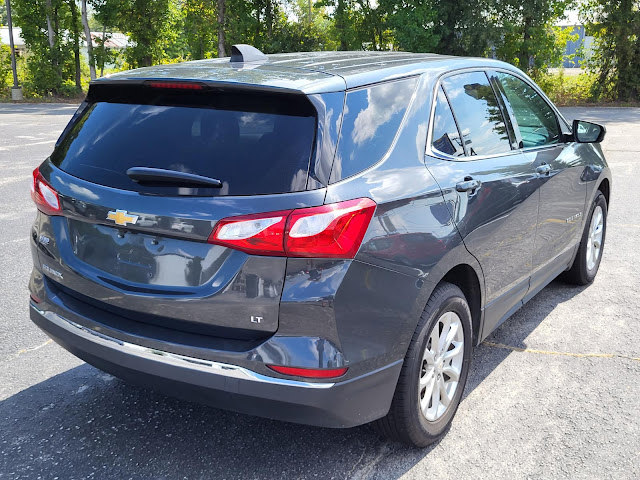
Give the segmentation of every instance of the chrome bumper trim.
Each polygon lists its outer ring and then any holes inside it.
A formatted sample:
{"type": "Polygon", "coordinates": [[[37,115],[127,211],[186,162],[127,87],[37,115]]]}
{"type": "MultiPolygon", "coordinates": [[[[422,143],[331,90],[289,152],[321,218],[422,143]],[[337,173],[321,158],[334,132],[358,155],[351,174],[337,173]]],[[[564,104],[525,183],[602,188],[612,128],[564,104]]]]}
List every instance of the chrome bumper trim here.
{"type": "Polygon", "coordinates": [[[331,388],[336,383],[315,383],[269,377],[239,366],[181,355],[154,349],[123,341],[88,328],[78,324],[61,316],[54,312],[39,309],[35,304],[31,303],[33,309],[52,323],[74,335],[125,354],[161,363],[222,376],[289,387],[321,389],[331,388]]]}

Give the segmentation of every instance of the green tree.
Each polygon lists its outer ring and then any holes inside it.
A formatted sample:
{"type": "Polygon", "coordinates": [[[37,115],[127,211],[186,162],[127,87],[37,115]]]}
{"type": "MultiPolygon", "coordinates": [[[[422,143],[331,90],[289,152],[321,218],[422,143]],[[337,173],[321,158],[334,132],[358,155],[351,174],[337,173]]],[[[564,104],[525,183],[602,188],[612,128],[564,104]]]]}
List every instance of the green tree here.
{"type": "Polygon", "coordinates": [[[574,6],[574,0],[498,0],[496,4],[495,20],[500,32],[500,37],[495,43],[497,57],[513,64],[535,76],[547,70],[547,68],[561,66],[567,42],[571,39],[572,31],[554,26],[564,15],[567,10],[574,6]]]}
{"type": "Polygon", "coordinates": [[[386,22],[387,10],[375,1],[371,0],[321,0],[317,5],[321,7],[326,7],[332,11],[330,18],[332,22],[329,32],[338,50],[377,50],[387,48],[389,41],[389,32],[386,22]]]}
{"type": "Polygon", "coordinates": [[[76,0],[68,0],[68,4],[71,12],[70,21],[71,25],[69,33],[70,33],[72,42],[72,47],[74,58],[75,74],[74,78],[76,88],[79,93],[82,89],[81,76],[80,45],[79,47],[80,39],[80,19],[76,0]]]}
{"type": "Polygon", "coordinates": [[[74,77],[76,69],[74,60],[72,35],[64,33],[72,31],[72,17],[68,1],[64,0],[12,0],[14,24],[22,28],[22,34],[29,51],[26,61],[27,77],[24,82],[27,89],[41,95],[69,93],[64,82],[74,77]]]}
{"type": "Polygon", "coordinates": [[[93,50],[93,39],[91,35],[89,21],[87,4],[87,0],[81,0],[81,21],[86,43],[89,67],[90,71],[90,79],[92,80],[96,79],[95,62],[95,56],[93,50]]]}
{"type": "Polygon", "coordinates": [[[640,31],[640,2],[632,0],[592,0],[583,5],[582,15],[588,20],[588,28],[595,38],[595,47],[593,55],[587,62],[588,67],[597,73],[598,81],[594,82],[594,93],[596,97],[606,96],[623,101],[640,99],[640,31]]]}
{"type": "Polygon", "coordinates": [[[334,49],[338,46],[331,38],[330,26],[331,22],[327,19],[325,7],[312,5],[306,0],[298,0],[289,5],[293,18],[289,18],[280,11],[274,26],[269,44],[266,48],[272,52],[285,52],[314,51],[334,49]]]}
{"type": "Polygon", "coordinates": [[[381,7],[388,12],[388,26],[392,29],[397,48],[407,51],[422,52],[435,52],[439,39],[438,35],[434,28],[437,21],[437,14],[432,0],[381,0],[381,7]]]}
{"type": "Polygon", "coordinates": [[[91,0],[91,5],[95,13],[88,19],[89,26],[102,30],[102,34],[100,39],[96,39],[97,47],[92,51],[96,66],[100,71],[100,76],[103,76],[105,64],[114,63],[117,58],[117,53],[105,45],[111,37],[114,30],[117,30],[119,16],[118,12],[119,4],[111,0],[91,0]]]}
{"type": "Polygon", "coordinates": [[[398,49],[405,50],[455,55],[469,55],[476,56],[485,54],[497,33],[495,27],[490,18],[492,7],[490,0],[469,0],[465,1],[455,0],[381,0],[381,7],[387,12],[388,26],[392,29],[398,49]]]}
{"type": "Polygon", "coordinates": [[[157,64],[168,58],[167,49],[172,46],[177,38],[177,31],[173,28],[179,9],[175,0],[99,0],[94,3],[97,18],[106,21],[112,22],[114,27],[129,35],[133,45],[127,48],[124,53],[127,64],[132,68],[157,64]],[[108,20],[101,14],[105,11],[109,12],[108,20]]]}
{"type": "Polygon", "coordinates": [[[191,58],[196,59],[210,58],[217,55],[217,39],[218,35],[217,24],[217,0],[185,0],[182,9],[184,17],[184,25],[183,34],[186,40],[188,47],[188,52],[191,58]]]}

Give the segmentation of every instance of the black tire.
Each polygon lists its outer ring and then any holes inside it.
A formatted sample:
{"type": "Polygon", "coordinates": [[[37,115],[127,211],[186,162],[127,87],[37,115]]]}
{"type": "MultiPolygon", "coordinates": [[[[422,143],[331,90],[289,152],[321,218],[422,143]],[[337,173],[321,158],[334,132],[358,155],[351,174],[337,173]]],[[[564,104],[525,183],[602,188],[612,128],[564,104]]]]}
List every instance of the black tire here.
{"type": "Polygon", "coordinates": [[[586,285],[592,283],[598,271],[602,257],[606,238],[607,214],[607,205],[606,198],[599,190],[589,210],[589,214],[586,220],[579,248],[573,263],[569,270],[562,275],[562,279],[569,283],[577,285],[586,285]],[[599,255],[593,267],[589,269],[587,263],[587,252],[591,222],[595,210],[598,206],[602,209],[603,215],[603,225],[602,238],[599,255]]]}
{"type": "Polygon", "coordinates": [[[374,423],[375,427],[385,436],[412,446],[423,447],[435,442],[446,433],[458,407],[466,382],[471,361],[472,348],[472,322],[469,307],[463,292],[455,285],[448,283],[441,283],[434,291],[425,308],[409,345],[389,412],[386,416],[374,423]],[[429,335],[441,316],[448,311],[456,313],[461,321],[464,341],[462,365],[457,387],[449,405],[442,416],[434,421],[428,421],[421,411],[419,400],[419,379],[423,364],[423,355],[429,341],[429,335]]]}

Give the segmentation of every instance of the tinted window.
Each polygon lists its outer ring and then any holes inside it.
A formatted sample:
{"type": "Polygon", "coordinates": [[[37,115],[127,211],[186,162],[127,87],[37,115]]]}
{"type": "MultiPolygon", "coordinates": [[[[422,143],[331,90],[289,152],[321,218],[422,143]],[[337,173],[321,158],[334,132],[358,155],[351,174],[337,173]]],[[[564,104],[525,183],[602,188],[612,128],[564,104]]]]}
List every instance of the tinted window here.
{"type": "Polygon", "coordinates": [[[336,157],[331,176],[332,182],[351,176],[371,166],[380,161],[389,149],[395,137],[416,85],[417,77],[400,81],[382,83],[371,87],[352,91],[347,94],[344,115],[336,157]]]}
{"type": "Polygon", "coordinates": [[[509,139],[504,119],[491,86],[486,75],[482,72],[474,72],[448,77],[443,81],[443,85],[460,128],[461,134],[469,155],[489,155],[502,153],[510,151],[509,139]]]}
{"type": "Polygon", "coordinates": [[[515,76],[498,72],[496,75],[502,86],[508,101],[511,107],[521,135],[524,148],[557,143],[560,137],[560,133],[556,116],[552,109],[540,95],[529,85],[515,76]]]}
{"type": "Polygon", "coordinates": [[[464,150],[459,132],[446,97],[442,89],[439,89],[436,100],[432,139],[432,145],[434,149],[446,154],[453,156],[464,156],[464,150]]]}
{"type": "Polygon", "coordinates": [[[222,180],[223,188],[198,188],[198,194],[221,195],[246,195],[289,192],[305,189],[315,132],[316,117],[289,115],[242,110],[187,107],[179,106],[97,102],[92,104],[59,144],[51,158],[55,165],[72,175],[97,183],[117,188],[148,193],[173,195],[185,192],[174,186],[158,186],[140,185],[132,181],[126,174],[127,169],[134,166],[153,167],[197,174],[222,180]]]}

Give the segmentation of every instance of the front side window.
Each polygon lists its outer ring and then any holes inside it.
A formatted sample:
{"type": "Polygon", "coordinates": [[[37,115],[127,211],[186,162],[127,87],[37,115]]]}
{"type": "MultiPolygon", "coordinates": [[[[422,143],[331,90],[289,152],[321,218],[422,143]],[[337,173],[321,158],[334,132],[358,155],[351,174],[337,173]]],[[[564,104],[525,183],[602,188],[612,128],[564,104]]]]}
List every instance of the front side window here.
{"type": "Polygon", "coordinates": [[[497,71],[496,76],[501,84],[507,99],[510,105],[522,138],[522,148],[535,147],[558,143],[561,135],[557,119],[553,110],[541,96],[536,92],[534,88],[515,76],[497,71]]]}
{"type": "Polygon", "coordinates": [[[460,132],[469,155],[493,155],[507,152],[511,150],[509,137],[504,118],[493,90],[484,72],[471,72],[445,78],[442,83],[457,121],[460,132]]]}
{"type": "Polygon", "coordinates": [[[432,145],[433,149],[448,155],[459,157],[464,156],[464,150],[460,134],[446,97],[442,88],[439,88],[436,101],[433,123],[432,145]]]}

